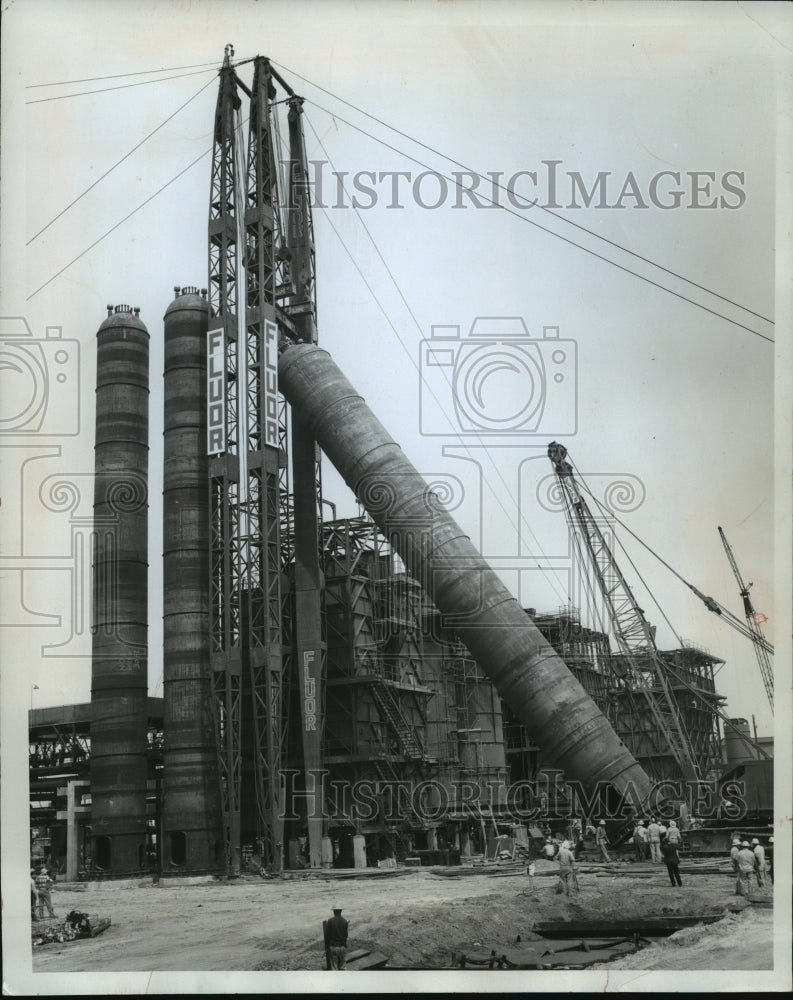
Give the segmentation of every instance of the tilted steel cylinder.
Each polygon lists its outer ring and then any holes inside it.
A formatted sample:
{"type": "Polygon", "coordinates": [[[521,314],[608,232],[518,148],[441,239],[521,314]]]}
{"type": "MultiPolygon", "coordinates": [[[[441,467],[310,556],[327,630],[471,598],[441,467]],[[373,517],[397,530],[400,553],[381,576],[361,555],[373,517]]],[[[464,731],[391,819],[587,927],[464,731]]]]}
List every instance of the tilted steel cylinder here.
{"type": "Polygon", "coordinates": [[[552,764],[562,770],[566,781],[576,780],[589,789],[601,782],[645,802],[651,790],[650,779],[611,727],[604,715],[448,512],[444,510],[429,487],[325,350],[312,345],[294,344],[283,348],[279,363],[279,389],[300,415],[321,447],[402,558],[409,573],[419,579],[449,627],[456,632],[552,764]]]}

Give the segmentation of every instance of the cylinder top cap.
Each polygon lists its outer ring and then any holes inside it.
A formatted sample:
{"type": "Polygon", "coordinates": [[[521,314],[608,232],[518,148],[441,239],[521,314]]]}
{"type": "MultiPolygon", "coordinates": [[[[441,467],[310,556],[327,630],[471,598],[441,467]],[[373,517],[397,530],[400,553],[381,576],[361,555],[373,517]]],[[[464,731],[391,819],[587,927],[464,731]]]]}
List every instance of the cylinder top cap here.
{"type": "Polygon", "coordinates": [[[139,315],[140,311],[140,307],[134,307],[124,304],[113,306],[107,305],[108,315],[99,328],[100,332],[109,328],[118,328],[123,327],[140,330],[148,334],[146,326],[141,320],[139,315]]]}
{"type": "Polygon", "coordinates": [[[174,286],[174,299],[169,305],[166,311],[165,315],[180,309],[199,309],[206,310],[208,306],[207,295],[207,288],[200,289],[196,286],[174,286]]]}

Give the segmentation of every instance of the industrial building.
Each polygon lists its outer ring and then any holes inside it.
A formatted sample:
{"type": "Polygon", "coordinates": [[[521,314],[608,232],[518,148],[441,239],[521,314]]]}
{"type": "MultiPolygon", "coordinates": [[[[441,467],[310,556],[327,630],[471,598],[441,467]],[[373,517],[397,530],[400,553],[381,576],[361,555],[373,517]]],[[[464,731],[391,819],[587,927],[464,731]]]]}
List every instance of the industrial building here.
{"type": "MultiPolygon", "coordinates": [[[[149,331],[134,308],[111,306],[97,333],[93,643],[91,703],[30,712],[33,852],[47,856],[70,877],[120,877],[145,871],[190,874],[374,865],[387,859],[483,854],[493,836],[527,837],[529,819],[561,817],[568,782],[648,797],[653,780],[715,778],[751,754],[722,728],[723,704],[714,684],[719,659],[694,647],[659,652],[638,609],[643,642],[612,647],[608,634],[584,626],[575,607],[544,613],[521,608],[318,343],[314,282],[315,262],[299,98],[264,57],[255,59],[253,86],[242,84],[228,55],[220,74],[210,195],[208,288],[179,287],[164,317],[164,462],[162,499],[148,492],[149,372],[149,331]],[[163,520],[164,697],[149,699],[147,689],[147,524],[150,514],[163,520]],[[332,517],[322,492],[321,453],[330,458],[367,512],[353,519],[332,517]],[[287,109],[291,184],[279,195],[272,118],[287,109]],[[545,799],[530,783],[549,769],[563,773],[562,787],[545,799]],[[239,148],[240,89],[250,100],[250,148],[239,148]],[[461,786],[476,786],[477,796],[460,803],[461,786]]],[[[603,568],[609,553],[574,495],[577,514],[603,568]]],[[[564,483],[564,455],[551,456],[564,483]]]]}

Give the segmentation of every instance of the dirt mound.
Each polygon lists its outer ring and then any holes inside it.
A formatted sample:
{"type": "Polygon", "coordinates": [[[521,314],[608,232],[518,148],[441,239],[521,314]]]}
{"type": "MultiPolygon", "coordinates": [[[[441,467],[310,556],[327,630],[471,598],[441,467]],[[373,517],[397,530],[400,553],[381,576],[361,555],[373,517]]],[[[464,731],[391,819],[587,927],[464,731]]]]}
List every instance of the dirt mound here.
{"type": "MultiPolygon", "coordinates": [[[[585,920],[721,912],[727,900],[723,891],[674,894],[672,887],[652,887],[629,879],[621,879],[617,887],[606,880],[581,876],[581,894],[569,897],[555,894],[556,879],[537,880],[533,894],[523,895],[528,881],[525,877],[493,879],[480,876],[477,895],[468,895],[439,905],[426,898],[426,891],[408,903],[395,901],[387,914],[370,908],[351,924],[350,947],[385,952],[390,956],[389,966],[416,968],[447,968],[461,952],[472,957],[487,957],[494,948],[499,954],[518,940],[525,942],[539,939],[532,926],[539,920],[585,920]],[[488,882],[493,892],[487,895],[488,882]]],[[[283,941],[280,955],[270,954],[256,965],[257,970],[325,968],[324,954],[318,942],[295,939],[283,941]]],[[[465,879],[468,889],[472,880],[465,879]]]]}

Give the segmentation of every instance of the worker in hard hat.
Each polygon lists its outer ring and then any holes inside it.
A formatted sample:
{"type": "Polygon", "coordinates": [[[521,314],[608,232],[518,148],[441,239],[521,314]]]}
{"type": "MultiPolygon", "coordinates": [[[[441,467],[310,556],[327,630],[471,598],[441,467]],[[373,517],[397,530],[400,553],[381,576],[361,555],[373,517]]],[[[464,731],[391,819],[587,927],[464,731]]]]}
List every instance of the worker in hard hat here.
{"type": "Polygon", "coordinates": [[[669,820],[669,826],[666,833],[666,842],[673,844],[675,847],[679,847],[682,841],[682,835],[680,829],[674,820],[669,820]]]}
{"type": "Polygon", "coordinates": [[[602,861],[610,862],[610,858],[607,849],[608,843],[609,843],[607,834],[605,821],[601,820],[597,828],[595,837],[596,841],[596,845],[599,849],[602,861]]]}
{"type": "Polygon", "coordinates": [[[770,837],[769,839],[767,852],[768,868],[769,877],[772,884],[774,883],[773,868],[773,852],[774,838],[770,837]]]}
{"type": "Polygon", "coordinates": [[[657,820],[653,816],[648,826],[648,841],[650,850],[651,860],[657,863],[661,863],[662,859],[660,847],[661,837],[661,827],[657,820]]]}
{"type": "Polygon", "coordinates": [[[36,887],[38,891],[38,908],[39,918],[43,918],[44,914],[45,905],[51,918],[55,916],[51,900],[51,887],[54,883],[50,877],[47,868],[42,865],[35,879],[36,887]]]}
{"type": "Polygon", "coordinates": [[[647,829],[643,820],[639,820],[634,830],[633,839],[636,861],[641,862],[647,857],[648,853],[647,829]]]}
{"type": "Polygon", "coordinates": [[[553,860],[557,853],[558,849],[558,845],[552,836],[547,836],[542,849],[542,854],[544,859],[549,861],[553,860]]]}
{"type": "Polygon", "coordinates": [[[738,871],[738,854],[740,850],[741,843],[740,838],[734,837],[732,841],[732,845],[730,853],[730,857],[734,873],[737,875],[738,871]]]}
{"type": "Polygon", "coordinates": [[[666,864],[672,886],[682,886],[682,882],[679,868],[680,860],[677,845],[671,842],[668,837],[665,837],[660,846],[663,859],[666,864]]]}
{"type": "Polygon", "coordinates": [[[571,890],[579,893],[579,887],[575,870],[574,857],[569,840],[564,840],[560,847],[556,859],[559,864],[559,876],[564,886],[564,890],[567,895],[571,895],[571,890]]]}
{"type": "Polygon", "coordinates": [[[765,888],[765,851],[763,847],[760,843],[759,839],[755,838],[751,841],[755,860],[755,873],[759,889],[765,888]]]}
{"type": "Polygon", "coordinates": [[[756,859],[753,851],[748,841],[742,841],[737,856],[738,875],[737,875],[735,895],[749,896],[752,886],[752,878],[755,877],[756,869],[756,859]]]}
{"type": "Polygon", "coordinates": [[[346,950],[348,935],[348,921],[341,916],[342,908],[334,905],[333,910],[333,917],[323,922],[323,928],[327,967],[334,970],[344,970],[346,963],[346,950]]]}

